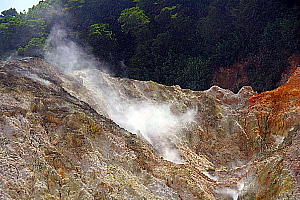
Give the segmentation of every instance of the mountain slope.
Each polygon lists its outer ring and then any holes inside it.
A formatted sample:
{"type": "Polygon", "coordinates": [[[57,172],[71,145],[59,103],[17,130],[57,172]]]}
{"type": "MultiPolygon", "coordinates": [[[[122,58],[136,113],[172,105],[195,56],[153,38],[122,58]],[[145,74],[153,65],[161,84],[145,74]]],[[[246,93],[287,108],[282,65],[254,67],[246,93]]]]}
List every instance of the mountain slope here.
{"type": "Polygon", "coordinates": [[[286,84],[275,90],[258,94],[249,87],[244,87],[236,94],[215,86],[206,91],[183,90],[178,86],[166,86],[151,82],[144,82],[127,79],[113,78],[95,68],[67,70],[55,67],[40,59],[28,58],[18,61],[2,62],[0,66],[0,83],[1,107],[0,130],[0,174],[0,199],[188,199],[299,199],[299,162],[300,72],[298,68],[286,84]]]}

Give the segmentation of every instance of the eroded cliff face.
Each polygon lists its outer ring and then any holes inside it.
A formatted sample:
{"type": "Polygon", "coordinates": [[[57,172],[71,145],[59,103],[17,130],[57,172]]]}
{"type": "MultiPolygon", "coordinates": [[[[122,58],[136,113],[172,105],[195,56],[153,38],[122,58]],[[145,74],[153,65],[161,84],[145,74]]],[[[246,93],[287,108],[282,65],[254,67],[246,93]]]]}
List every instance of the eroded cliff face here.
{"type": "Polygon", "coordinates": [[[206,91],[198,91],[184,90],[177,86],[165,86],[156,83],[114,78],[96,69],[87,69],[65,70],[50,65],[42,60],[34,58],[27,58],[19,61],[1,62],[0,67],[0,93],[1,97],[0,134],[0,199],[187,199],[299,199],[300,185],[299,167],[300,131],[300,72],[298,68],[287,83],[275,90],[258,94],[249,87],[243,87],[237,94],[215,86],[206,91]]]}
{"type": "MultiPolygon", "coordinates": [[[[234,91],[241,87],[250,83],[251,85],[251,82],[249,82],[249,78],[250,78],[247,73],[247,68],[250,64],[254,66],[259,65],[256,63],[250,63],[252,62],[245,60],[247,61],[243,61],[235,63],[230,66],[224,67],[219,67],[213,74],[212,78],[211,85],[217,85],[223,88],[229,89],[234,91]]],[[[292,54],[287,60],[288,65],[282,73],[281,78],[276,84],[278,87],[286,83],[293,73],[299,66],[300,68],[300,54],[292,54]]]]}
{"type": "Polygon", "coordinates": [[[248,76],[246,70],[246,66],[250,63],[246,61],[242,61],[242,62],[235,63],[229,67],[219,67],[213,74],[211,85],[217,85],[223,88],[224,88],[232,90],[236,90],[247,84],[249,81],[248,76]]]}

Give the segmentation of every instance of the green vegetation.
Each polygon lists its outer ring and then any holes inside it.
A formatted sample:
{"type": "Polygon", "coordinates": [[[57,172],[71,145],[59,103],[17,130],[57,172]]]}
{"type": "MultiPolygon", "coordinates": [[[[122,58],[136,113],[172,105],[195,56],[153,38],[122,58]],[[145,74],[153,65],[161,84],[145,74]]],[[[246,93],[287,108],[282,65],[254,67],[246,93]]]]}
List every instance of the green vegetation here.
{"type": "Polygon", "coordinates": [[[0,57],[4,58],[14,53],[21,56],[42,56],[47,37],[55,24],[65,24],[69,30],[73,30],[70,36],[80,44],[90,49],[95,56],[110,63],[116,75],[143,80],[151,80],[169,85],[179,85],[185,88],[200,90],[210,87],[212,73],[220,67],[228,67],[236,62],[247,60],[249,64],[246,68],[249,79],[249,84],[259,91],[273,89],[278,81],[282,72],[287,66],[287,58],[293,54],[299,52],[300,36],[299,7],[296,0],[242,0],[119,0],[44,0],[25,13],[17,13],[15,9],[4,10],[0,17],[0,57]],[[124,61],[126,67],[122,66],[120,61],[124,61]]]}

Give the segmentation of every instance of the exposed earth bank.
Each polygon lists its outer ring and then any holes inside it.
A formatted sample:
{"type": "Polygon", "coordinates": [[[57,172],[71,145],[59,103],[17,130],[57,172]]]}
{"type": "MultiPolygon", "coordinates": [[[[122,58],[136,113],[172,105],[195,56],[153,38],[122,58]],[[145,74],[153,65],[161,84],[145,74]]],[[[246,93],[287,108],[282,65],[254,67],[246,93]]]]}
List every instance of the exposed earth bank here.
{"type": "Polygon", "coordinates": [[[33,58],[26,58],[18,61],[0,62],[0,199],[161,199],[183,199],[187,200],[200,199],[266,199],[300,199],[300,68],[296,70],[285,84],[274,90],[258,94],[249,87],[243,87],[237,94],[213,85],[208,91],[198,91],[184,90],[177,86],[166,86],[150,82],[113,78],[96,69],[79,69],[67,72],[52,66],[41,59],[33,58]],[[147,117],[147,112],[156,108],[160,111],[165,109],[167,123],[161,125],[161,120],[154,121],[160,129],[149,129],[149,123],[157,116],[150,113],[147,117]],[[138,125],[130,120],[133,115],[137,116],[138,125]],[[169,152],[174,152],[173,158],[169,152]],[[130,121],[132,126],[127,126],[130,121]],[[176,153],[179,157],[174,158],[176,153]]]}

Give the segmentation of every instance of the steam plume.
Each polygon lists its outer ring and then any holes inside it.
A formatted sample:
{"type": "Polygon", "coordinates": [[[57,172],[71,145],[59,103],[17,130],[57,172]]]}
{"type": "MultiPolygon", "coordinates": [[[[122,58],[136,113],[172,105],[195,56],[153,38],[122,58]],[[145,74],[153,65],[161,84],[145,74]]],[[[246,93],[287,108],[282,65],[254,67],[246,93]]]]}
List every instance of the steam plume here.
{"type": "Polygon", "coordinates": [[[179,116],[171,112],[170,105],[166,104],[158,104],[157,102],[148,100],[139,100],[133,99],[121,93],[117,88],[112,86],[111,79],[105,74],[95,67],[100,65],[94,57],[86,54],[76,43],[69,39],[66,31],[56,26],[52,31],[49,37],[49,43],[52,48],[45,56],[46,60],[64,71],[68,75],[74,77],[77,81],[79,78],[84,87],[90,92],[91,96],[86,98],[93,98],[94,101],[98,102],[98,106],[114,121],[122,127],[131,132],[138,135],[149,142],[159,154],[167,160],[177,163],[182,163],[180,154],[175,144],[177,131],[185,124],[193,120],[194,113],[191,111],[179,116]]]}

